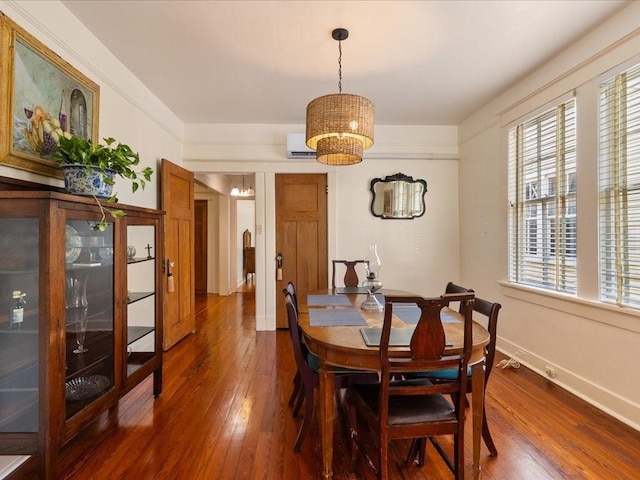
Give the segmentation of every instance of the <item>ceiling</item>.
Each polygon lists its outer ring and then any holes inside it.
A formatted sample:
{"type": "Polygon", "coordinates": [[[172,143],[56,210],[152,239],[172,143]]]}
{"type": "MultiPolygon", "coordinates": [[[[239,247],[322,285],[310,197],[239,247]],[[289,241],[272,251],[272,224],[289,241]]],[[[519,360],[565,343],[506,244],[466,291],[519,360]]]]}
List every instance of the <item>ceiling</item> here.
{"type": "Polygon", "coordinates": [[[342,44],[342,92],[365,96],[375,104],[377,125],[457,125],[497,95],[554,56],[628,3],[622,0],[444,1],[162,1],[62,0],[65,6],[184,123],[238,123],[305,124],[306,103],[319,96],[338,92],[338,43],[330,37],[333,27],[346,27],[351,35],[342,44]]]}

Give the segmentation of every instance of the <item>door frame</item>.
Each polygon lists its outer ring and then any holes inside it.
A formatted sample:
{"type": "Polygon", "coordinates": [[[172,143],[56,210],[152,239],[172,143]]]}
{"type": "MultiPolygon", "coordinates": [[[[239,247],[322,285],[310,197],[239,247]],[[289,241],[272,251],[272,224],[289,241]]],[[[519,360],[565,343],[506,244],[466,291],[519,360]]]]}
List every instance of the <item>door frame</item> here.
{"type": "MultiPolygon", "coordinates": [[[[255,234],[256,276],[255,286],[256,316],[256,331],[271,331],[276,329],[276,295],[282,295],[282,291],[276,291],[275,282],[276,269],[275,264],[276,249],[275,218],[275,173],[321,173],[327,175],[327,245],[328,261],[336,257],[337,245],[337,202],[336,198],[338,167],[329,167],[315,162],[311,164],[288,165],[269,171],[259,169],[262,165],[256,163],[246,165],[244,174],[255,173],[255,212],[256,230],[255,234]]],[[[187,162],[185,167],[190,169],[196,174],[217,174],[226,175],[230,170],[242,174],[243,170],[236,170],[240,165],[222,162],[208,164],[204,170],[201,164],[187,162]]],[[[231,255],[228,244],[219,255],[231,255]]],[[[363,205],[363,212],[368,212],[368,205],[363,205]]],[[[220,201],[229,196],[222,194],[220,201]]],[[[329,264],[326,271],[331,272],[329,264]]],[[[328,285],[331,278],[327,278],[328,285]]]]}
{"type": "MultiPolygon", "coordinates": [[[[256,330],[276,330],[276,295],[282,295],[282,291],[277,291],[275,286],[276,266],[275,258],[276,254],[275,209],[275,173],[323,173],[327,175],[327,247],[328,263],[336,256],[337,236],[336,226],[337,220],[336,195],[337,174],[335,170],[329,171],[288,171],[268,172],[264,173],[264,191],[256,191],[256,226],[259,221],[263,221],[265,235],[256,235],[256,273],[257,279],[256,286],[264,286],[264,292],[256,292],[256,330]],[[263,309],[259,309],[260,301],[264,301],[263,309]]],[[[329,277],[331,270],[329,264],[327,269],[329,277]]],[[[362,208],[367,211],[368,206],[366,205],[362,208]]],[[[326,278],[329,285],[330,279],[326,278]]]]}

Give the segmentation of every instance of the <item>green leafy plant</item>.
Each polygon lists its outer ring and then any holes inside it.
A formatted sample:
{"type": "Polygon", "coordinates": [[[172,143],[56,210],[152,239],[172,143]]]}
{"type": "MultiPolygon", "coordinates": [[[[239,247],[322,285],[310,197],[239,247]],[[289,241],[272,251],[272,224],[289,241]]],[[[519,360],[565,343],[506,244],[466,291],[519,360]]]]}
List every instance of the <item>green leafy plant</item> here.
{"type": "MultiPolygon", "coordinates": [[[[146,182],[151,180],[153,170],[150,166],[138,171],[135,167],[140,163],[139,154],[135,152],[127,145],[118,142],[114,147],[116,141],[113,137],[103,138],[105,144],[95,144],[89,139],[73,135],[66,134],[61,136],[59,144],[52,155],[52,159],[59,165],[85,165],[89,171],[98,171],[105,183],[111,185],[115,184],[109,171],[113,172],[119,176],[130,180],[132,185],[132,192],[136,192],[140,188],[144,189],[146,182]]],[[[126,215],[121,210],[109,209],[94,194],[93,197],[100,208],[102,220],[92,227],[103,232],[108,226],[105,220],[105,211],[109,212],[115,219],[126,215]]],[[[113,203],[118,202],[115,193],[104,202],[113,203]]]]}

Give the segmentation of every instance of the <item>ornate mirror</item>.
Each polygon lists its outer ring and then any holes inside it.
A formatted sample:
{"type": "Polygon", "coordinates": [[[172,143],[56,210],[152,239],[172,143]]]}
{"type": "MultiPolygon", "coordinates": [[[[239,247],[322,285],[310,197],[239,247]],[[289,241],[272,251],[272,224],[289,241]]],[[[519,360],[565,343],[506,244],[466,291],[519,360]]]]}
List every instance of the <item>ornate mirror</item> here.
{"type": "Polygon", "coordinates": [[[412,219],[424,215],[425,211],[425,207],[424,196],[427,190],[426,180],[420,179],[415,180],[411,177],[400,173],[383,178],[375,178],[371,181],[370,188],[372,195],[371,212],[374,216],[386,219],[412,219]]]}

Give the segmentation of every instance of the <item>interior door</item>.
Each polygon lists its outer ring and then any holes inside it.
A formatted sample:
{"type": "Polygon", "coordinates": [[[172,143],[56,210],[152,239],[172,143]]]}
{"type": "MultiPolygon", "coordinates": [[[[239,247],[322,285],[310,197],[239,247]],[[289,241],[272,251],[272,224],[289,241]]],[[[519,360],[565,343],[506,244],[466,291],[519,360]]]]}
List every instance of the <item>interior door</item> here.
{"type": "Polygon", "coordinates": [[[195,200],[195,252],[194,250],[195,259],[194,267],[195,271],[195,289],[196,293],[207,294],[207,282],[208,272],[207,268],[208,262],[208,251],[207,247],[208,237],[208,224],[207,220],[208,210],[208,202],[205,200],[195,200]]]}
{"type": "Polygon", "coordinates": [[[282,255],[282,279],[276,279],[276,328],[286,328],[287,324],[284,297],[281,292],[288,281],[293,281],[296,287],[298,298],[305,298],[308,292],[327,288],[328,269],[327,236],[327,178],[325,174],[275,174],[276,213],[276,252],[282,255]]]}
{"type": "Polygon", "coordinates": [[[165,212],[164,233],[165,253],[164,257],[165,265],[164,324],[163,349],[167,350],[184,337],[195,330],[195,284],[194,259],[194,176],[191,172],[163,159],[161,169],[161,198],[162,208],[165,212]]]}

